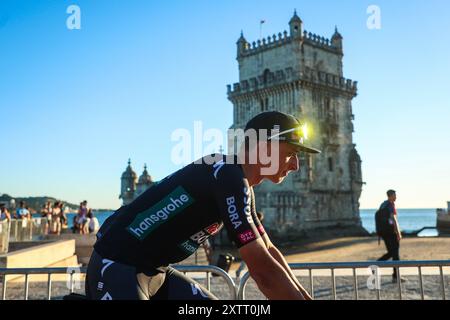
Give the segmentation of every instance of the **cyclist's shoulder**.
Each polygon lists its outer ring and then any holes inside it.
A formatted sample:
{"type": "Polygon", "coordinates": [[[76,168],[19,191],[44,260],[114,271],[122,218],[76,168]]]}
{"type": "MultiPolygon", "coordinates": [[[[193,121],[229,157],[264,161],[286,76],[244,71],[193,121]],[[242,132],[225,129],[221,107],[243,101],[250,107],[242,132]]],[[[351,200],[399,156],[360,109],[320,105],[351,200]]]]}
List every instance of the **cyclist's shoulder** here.
{"type": "Polygon", "coordinates": [[[238,158],[234,155],[223,155],[221,154],[216,156],[214,161],[209,161],[211,167],[212,175],[214,180],[223,182],[230,181],[239,181],[244,178],[244,174],[242,168],[238,162],[238,158]]]}
{"type": "Polygon", "coordinates": [[[244,181],[244,174],[236,156],[232,155],[225,155],[216,153],[202,157],[183,168],[166,177],[166,178],[161,181],[161,184],[179,183],[192,186],[213,186],[224,187],[230,184],[238,183],[244,181]]]}

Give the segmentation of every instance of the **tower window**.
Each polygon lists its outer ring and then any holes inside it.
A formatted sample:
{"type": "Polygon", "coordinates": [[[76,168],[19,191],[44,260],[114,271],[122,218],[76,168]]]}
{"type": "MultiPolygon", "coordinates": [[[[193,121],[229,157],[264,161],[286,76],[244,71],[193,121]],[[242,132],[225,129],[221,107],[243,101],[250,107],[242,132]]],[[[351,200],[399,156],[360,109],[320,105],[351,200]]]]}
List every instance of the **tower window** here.
{"type": "Polygon", "coordinates": [[[270,71],[269,69],[265,69],[263,73],[263,77],[264,85],[268,85],[267,84],[270,79],[269,79],[271,76],[270,71]]]}
{"type": "Polygon", "coordinates": [[[328,159],[329,171],[333,171],[333,165],[334,167],[333,160],[330,156],[328,159]]]}
{"type": "Polygon", "coordinates": [[[268,98],[264,98],[266,99],[261,99],[260,101],[260,105],[261,111],[266,111],[268,110],[269,100],[268,98]]]}
{"type": "Polygon", "coordinates": [[[331,103],[330,98],[326,97],[328,98],[325,98],[325,113],[327,117],[330,117],[331,113],[331,103]]]}

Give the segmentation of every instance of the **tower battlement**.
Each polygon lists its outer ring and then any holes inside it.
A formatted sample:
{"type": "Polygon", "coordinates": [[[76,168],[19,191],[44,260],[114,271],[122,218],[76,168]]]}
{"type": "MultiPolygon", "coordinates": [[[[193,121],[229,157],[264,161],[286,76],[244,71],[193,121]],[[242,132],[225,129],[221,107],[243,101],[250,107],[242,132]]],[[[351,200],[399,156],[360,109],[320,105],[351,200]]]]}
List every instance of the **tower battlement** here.
{"type": "Polygon", "coordinates": [[[294,41],[300,41],[304,44],[307,44],[339,54],[342,52],[340,47],[336,45],[329,39],[307,31],[305,30],[300,38],[297,39],[292,36],[291,37],[286,30],[281,33],[275,34],[266,38],[260,39],[251,43],[245,40],[242,47],[238,52],[238,59],[244,57],[253,55],[281,46],[292,43],[294,41]]]}
{"type": "Polygon", "coordinates": [[[251,78],[232,85],[227,85],[227,91],[229,99],[239,96],[239,95],[249,93],[263,89],[286,84],[298,81],[301,81],[307,84],[322,86],[329,88],[335,89],[349,93],[353,96],[356,96],[357,92],[357,81],[355,81],[329,73],[312,69],[306,66],[303,71],[297,71],[290,67],[283,70],[278,70],[274,72],[267,72],[260,76],[251,78]]]}

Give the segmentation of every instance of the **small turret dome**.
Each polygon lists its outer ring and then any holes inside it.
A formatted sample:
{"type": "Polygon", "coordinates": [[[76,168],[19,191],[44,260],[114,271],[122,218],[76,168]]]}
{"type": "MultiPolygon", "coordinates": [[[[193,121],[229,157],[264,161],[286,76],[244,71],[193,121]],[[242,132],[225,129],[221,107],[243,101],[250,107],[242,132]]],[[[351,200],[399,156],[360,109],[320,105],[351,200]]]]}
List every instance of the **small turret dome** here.
{"type": "Polygon", "coordinates": [[[153,182],[152,177],[148,174],[147,167],[148,166],[144,165],[144,170],[142,174],[139,178],[138,184],[152,184],[153,182]]]}
{"type": "Polygon", "coordinates": [[[290,30],[290,36],[296,39],[300,39],[302,38],[303,30],[303,23],[299,16],[297,14],[296,9],[293,16],[289,22],[290,30]]]}
{"type": "Polygon", "coordinates": [[[302,21],[298,15],[297,14],[296,10],[294,10],[294,14],[289,23],[289,24],[298,23],[302,23],[302,21]]]}
{"type": "Polygon", "coordinates": [[[121,177],[123,179],[132,179],[133,181],[137,179],[137,175],[133,170],[131,167],[131,160],[129,159],[128,161],[128,165],[126,169],[123,173],[121,177]]]}
{"type": "Polygon", "coordinates": [[[341,40],[343,39],[342,35],[338,32],[337,25],[335,28],[335,31],[332,37],[332,40],[341,40]]]}
{"type": "Polygon", "coordinates": [[[238,43],[247,43],[247,41],[244,36],[243,33],[243,32],[242,30],[239,38],[237,42],[238,43]]]}

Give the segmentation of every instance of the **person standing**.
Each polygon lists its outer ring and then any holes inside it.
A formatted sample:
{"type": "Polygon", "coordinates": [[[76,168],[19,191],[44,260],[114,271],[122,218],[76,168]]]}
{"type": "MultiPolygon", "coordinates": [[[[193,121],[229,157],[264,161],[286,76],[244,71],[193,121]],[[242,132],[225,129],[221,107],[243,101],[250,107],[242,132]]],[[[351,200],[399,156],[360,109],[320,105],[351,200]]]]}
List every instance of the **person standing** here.
{"type": "Polygon", "coordinates": [[[6,207],[3,203],[0,203],[0,222],[4,221],[5,220],[9,221],[11,220],[11,216],[7,208],[6,207]]]}
{"type": "Polygon", "coordinates": [[[16,214],[15,218],[20,219],[31,219],[31,215],[30,212],[26,206],[24,201],[20,201],[19,206],[20,207],[16,210],[16,214]]]}
{"type": "Polygon", "coordinates": [[[65,211],[65,207],[63,202],[61,200],[59,203],[59,207],[61,212],[60,213],[60,217],[61,229],[67,229],[68,227],[68,219],[65,211]]]}
{"type": "Polygon", "coordinates": [[[60,202],[58,201],[56,202],[55,202],[52,210],[51,221],[51,233],[59,235],[61,232],[61,213],[60,202]]]}
{"type": "Polygon", "coordinates": [[[44,234],[48,234],[49,233],[52,217],[52,208],[51,203],[52,202],[48,201],[43,205],[43,207],[41,211],[41,218],[45,218],[46,223],[45,224],[44,230],[44,234]]]}
{"type": "Polygon", "coordinates": [[[98,219],[95,217],[91,208],[89,208],[87,215],[87,220],[84,227],[83,228],[84,230],[84,234],[96,233],[99,230],[100,226],[98,219]]]}
{"type": "Polygon", "coordinates": [[[77,233],[81,234],[83,233],[83,229],[87,219],[87,211],[88,213],[87,205],[87,201],[84,201],[80,203],[80,204],[77,215],[74,218],[74,222],[73,233],[77,233]]]}
{"type": "MultiPolygon", "coordinates": [[[[396,191],[391,189],[387,191],[388,199],[382,203],[376,214],[376,227],[378,236],[383,239],[388,252],[378,259],[378,261],[384,261],[392,258],[393,261],[399,261],[400,259],[399,253],[400,243],[402,236],[397,216],[397,211],[395,206],[396,196],[396,191]]],[[[393,282],[397,282],[398,278],[397,272],[395,268],[392,277],[393,282]]],[[[405,278],[401,278],[401,282],[405,282],[405,278]]]]}

